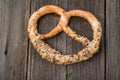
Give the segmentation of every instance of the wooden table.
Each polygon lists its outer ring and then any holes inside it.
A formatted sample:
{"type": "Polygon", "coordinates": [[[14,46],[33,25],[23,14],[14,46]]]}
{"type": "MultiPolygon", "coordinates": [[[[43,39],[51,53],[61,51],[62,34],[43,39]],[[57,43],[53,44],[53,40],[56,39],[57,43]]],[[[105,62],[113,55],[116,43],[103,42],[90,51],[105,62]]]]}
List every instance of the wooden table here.
{"type": "MultiPolygon", "coordinates": [[[[0,0],[0,80],[119,80],[120,78],[120,24],[120,0],[0,0]],[[78,9],[86,10],[92,12],[98,19],[101,22],[103,31],[102,38],[101,47],[98,53],[93,56],[92,58],[87,61],[66,66],[53,64],[41,58],[35,50],[32,45],[27,36],[27,22],[31,14],[42,6],[48,4],[52,4],[57,5],[65,9],[65,10],[78,9]]],[[[65,54],[74,53],[82,49],[83,47],[81,44],[73,40],[69,37],[63,32],[58,35],[52,38],[46,40],[46,42],[52,46],[54,48],[65,54]]],[[[76,17],[72,17],[70,21],[70,27],[79,34],[83,35],[89,38],[90,39],[92,39],[92,31],[89,24],[84,20],[84,19],[76,17]]],[[[56,26],[58,22],[60,16],[55,14],[50,14],[45,16],[44,16],[39,20],[38,25],[39,32],[44,33],[48,32],[56,26]]]]}

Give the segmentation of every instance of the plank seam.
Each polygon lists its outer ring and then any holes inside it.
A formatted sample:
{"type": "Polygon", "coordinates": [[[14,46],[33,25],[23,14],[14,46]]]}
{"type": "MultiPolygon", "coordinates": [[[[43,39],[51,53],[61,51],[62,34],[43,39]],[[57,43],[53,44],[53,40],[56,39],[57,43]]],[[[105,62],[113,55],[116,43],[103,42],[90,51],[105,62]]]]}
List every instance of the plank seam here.
{"type": "MultiPolygon", "coordinates": [[[[29,59],[29,48],[30,50],[29,44],[29,40],[28,38],[28,43],[27,54],[26,67],[26,80],[28,80],[28,71],[29,59]]],[[[29,18],[31,14],[31,8],[32,0],[29,0],[29,18]]]]}
{"type": "Polygon", "coordinates": [[[107,4],[106,0],[104,2],[104,44],[105,42],[104,47],[104,51],[105,55],[104,53],[105,56],[104,59],[105,57],[104,62],[104,80],[106,80],[106,6],[107,8],[106,4],[107,4]]]}

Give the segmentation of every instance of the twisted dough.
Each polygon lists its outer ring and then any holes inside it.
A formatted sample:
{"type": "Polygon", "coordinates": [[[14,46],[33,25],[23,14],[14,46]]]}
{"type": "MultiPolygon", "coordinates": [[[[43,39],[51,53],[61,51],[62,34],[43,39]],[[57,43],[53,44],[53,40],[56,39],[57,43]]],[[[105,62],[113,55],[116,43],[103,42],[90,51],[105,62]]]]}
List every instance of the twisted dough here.
{"type": "Polygon", "coordinates": [[[41,7],[38,11],[34,12],[32,16],[30,18],[28,22],[28,35],[30,40],[37,51],[41,57],[51,62],[58,64],[65,64],[63,65],[71,64],[82,61],[89,59],[92,55],[98,51],[101,39],[101,37],[102,31],[101,26],[98,20],[89,12],[81,10],[72,10],[67,12],[65,11],[61,8],[53,5],[46,5],[48,6],[41,7]],[[59,32],[63,31],[69,36],[75,40],[79,41],[80,42],[84,45],[85,45],[85,49],[84,47],[81,51],[79,51],[75,54],[63,55],[58,51],[57,51],[49,46],[49,45],[44,42],[43,39],[52,37],[59,33],[59,32]],[[80,35],[78,35],[72,31],[70,27],[68,26],[68,22],[71,16],[78,16],[83,18],[87,20],[90,24],[92,28],[93,32],[93,40],[91,41],[87,39],[87,38],[80,35]],[[37,28],[37,20],[42,16],[50,13],[55,13],[60,15],[61,16],[57,26],[50,32],[45,34],[42,34],[38,33],[37,28]]]}
{"type": "MultiPolygon", "coordinates": [[[[48,5],[46,6],[41,7],[38,11],[34,12],[29,20],[28,25],[28,31],[30,27],[31,29],[32,26],[36,27],[37,25],[37,20],[42,16],[46,14],[53,13],[59,14],[59,15],[64,17],[61,21],[61,17],[60,19],[57,26],[52,30],[48,33],[44,34],[39,35],[43,38],[41,39],[49,38],[54,36],[63,30],[61,29],[60,25],[61,26],[60,24],[62,20],[63,21],[67,23],[69,23],[65,21],[69,21],[67,19],[67,15],[63,13],[66,12],[61,8],[56,6],[50,5],[48,5]]],[[[38,34],[39,36],[38,32],[35,34],[38,34]]],[[[36,29],[36,31],[37,31],[37,30],[36,29]]]]}

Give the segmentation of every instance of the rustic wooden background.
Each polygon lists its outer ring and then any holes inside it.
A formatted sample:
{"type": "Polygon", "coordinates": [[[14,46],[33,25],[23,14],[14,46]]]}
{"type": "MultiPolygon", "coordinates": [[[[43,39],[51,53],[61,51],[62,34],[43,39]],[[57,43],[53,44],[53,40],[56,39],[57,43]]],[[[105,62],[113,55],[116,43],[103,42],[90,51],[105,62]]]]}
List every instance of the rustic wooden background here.
{"type": "MultiPolygon", "coordinates": [[[[0,80],[120,80],[120,26],[120,0],[0,0],[0,80]],[[101,46],[100,51],[90,59],[87,61],[66,66],[57,65],[46,61],[46,60],[41,59],[41,58],[37,53],[30,42],[27,36],[27,22],[31,14],[42,6],[48,4],[52,4],[57,5],[65,9],[66,10],[77,9],[81,9],[89,11],[93,13],[98,19],[101,22],[103,31],[101,46]]],[[[83,48],[81,44],[75,41],[70,38],[63,32],[53,38],[46,40],[46,42],[56,49],[61,51],[62,53],[66,54],[70,53],[74,53],[83,48]]],[[[83,19],[76,17],[72,17],[69,24],[71,28],[79,34],[83,35],[89,38],[90,39],[92,39],[92,31],[89,24],[83,19]]],[[[45,16],[44,16],[39,20],[38,25],[39,32],[44,33],[48,32],[53,28],[56,26],[60,16],[55,14],[49,14],[45,16]]]]}

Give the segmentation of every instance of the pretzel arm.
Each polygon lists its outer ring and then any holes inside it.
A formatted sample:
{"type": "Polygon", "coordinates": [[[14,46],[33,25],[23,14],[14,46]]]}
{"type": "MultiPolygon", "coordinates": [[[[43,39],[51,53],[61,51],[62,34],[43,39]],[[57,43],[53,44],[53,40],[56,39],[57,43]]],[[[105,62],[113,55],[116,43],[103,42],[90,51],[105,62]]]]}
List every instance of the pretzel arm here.
{"type": "Polygon", "coordinates": [[[45,38],[50,38],[56,35],[62,31],[62,29],[59,25],[57,26],[49,32],[45,34],[43,34],[41,35],[45,38]]]}
{"type": "MultiPolygon", "coordinates": [[[[67,29],[65,33],[69,35],[67,36],[69,36],[73,39],[77,41],[82,43],[82,45],[85,45],[83,46],[88,45],[89,41],[90,42],[88,38],[80,35],[77,35],[73,30],[72,31],[70,27],[67,27],[67,29]]],[[[63,26],[63,28],[64,28],[64,27],[63,26]]]]}

